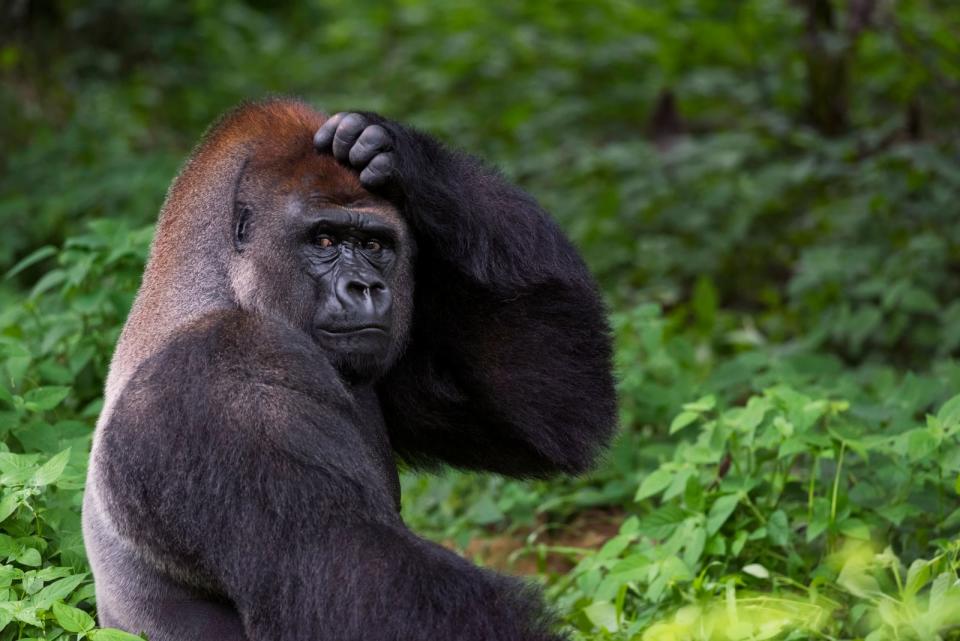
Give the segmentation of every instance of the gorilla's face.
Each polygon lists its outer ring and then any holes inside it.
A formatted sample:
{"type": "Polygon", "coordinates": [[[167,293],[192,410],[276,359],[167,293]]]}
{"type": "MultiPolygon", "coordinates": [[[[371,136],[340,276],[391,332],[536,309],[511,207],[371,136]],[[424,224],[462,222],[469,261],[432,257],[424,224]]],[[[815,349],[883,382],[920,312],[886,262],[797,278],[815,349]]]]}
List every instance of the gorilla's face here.
{"type": "Polygon", "coordinates": [[[394,207],[360,188],[354,176],[334,163],[312,155],[301,159],[302,173],[282,164],[276,173],[267,171],[247,172],[239,182],[236,201],[235,258],[230,277],[240,306],[265,315],[283,318],[312,337],[323,350],[330,362],[348,379],[369,382],[385,374],[405,346],[411,314],[413,290],[412,265],[413,246],[408,230],[394,207]]]}
{"type": "Polygon", "coordinates": [[[397,254],[399,239],[396,229],[373,212],[354,209],[331,209],[318,209],[311,241],[303,246],[303,259],[308,275],[316,282],[317,304],[312,321],[312,334],[341,369],[366,378],[380,370],[389,359],[394,322],[393,285],[398,258],[397,254]]]}

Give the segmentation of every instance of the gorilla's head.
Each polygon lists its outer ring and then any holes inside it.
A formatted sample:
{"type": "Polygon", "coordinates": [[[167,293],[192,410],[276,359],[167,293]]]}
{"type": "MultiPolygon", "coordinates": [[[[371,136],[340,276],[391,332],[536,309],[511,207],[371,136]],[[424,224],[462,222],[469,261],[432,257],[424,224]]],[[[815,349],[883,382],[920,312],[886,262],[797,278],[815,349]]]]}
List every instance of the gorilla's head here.
{"type": "Polygon", "coordinates": [[[355,173],[328,155],[317,155],[312,137],[327,118],[300,101],[272,100],[241,106],[212,126],[170,187],[160,218],[143,282],[111,365],[107,388],[108,406],[138,366],[179,333],[180,328],[214,311],[240,308],[282,322],[312,337],[322,347],[331,363],[347,378],[370,382],[387,372],[403,350],[409,332],[413,301],[413,238],[395,206],[364,189],[355,173]]]}
{"type": "Polygon", "coordinates": [[[363,189],[354,174],[329,157],[318,156],[312,147],[312,131],[305,128],[288,141],[271,140],[248,159],[238,179],[234,203],[233,254],[230,264],[230,280],[236,300],[243,308],[285,320],[310,335],[321,345],[335,367],[350,380],[371,381],[383,375],[397,358],[406,340],[411,315],[413,280],[411,273],[412,238],[394,206],[363,189]]]}

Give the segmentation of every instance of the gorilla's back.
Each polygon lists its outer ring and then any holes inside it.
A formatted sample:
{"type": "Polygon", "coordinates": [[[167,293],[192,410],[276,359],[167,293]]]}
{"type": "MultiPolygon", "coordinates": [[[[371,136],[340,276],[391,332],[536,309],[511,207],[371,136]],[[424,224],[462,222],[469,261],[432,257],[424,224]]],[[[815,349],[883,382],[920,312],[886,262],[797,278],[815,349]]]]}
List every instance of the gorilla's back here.
{"type": "MultiPolygon", "coordinates": [[[[188,641],[206,639],[220,641],[247,641],[239,616],[229,605],[208,600],[176,583],[147,562],[130,544],[121,538],[104,512],[97,492],[88,490],[84,496],[83,513],[83,533],[89,561],[96,577],[96,595],[98,622],[100,626],[117,628],[136,634],[148,631],[151,641],[188,641]]],[[[94,482],[87,485],[93,489],[98,485],[94,482]]]]}

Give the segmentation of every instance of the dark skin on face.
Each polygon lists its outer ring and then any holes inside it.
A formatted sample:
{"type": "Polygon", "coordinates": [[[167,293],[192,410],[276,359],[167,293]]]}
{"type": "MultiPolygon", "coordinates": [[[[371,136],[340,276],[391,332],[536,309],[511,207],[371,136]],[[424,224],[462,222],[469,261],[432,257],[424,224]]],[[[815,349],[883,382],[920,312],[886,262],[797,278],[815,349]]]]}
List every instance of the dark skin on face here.
{"type": "Polygon", "coordinates": [[[313,324],[314,338],[345,362],[370,357],[383,358],[388,351],[393,309],[392,293],[388,284],[397,260],[396,248],[398,236],[394,228],[370,212],[352,209],[327,208],[316,211],[316,221],[312,228],[310,241],[303,250],[308,273],[317,283],[319,300],[313,324]]]}

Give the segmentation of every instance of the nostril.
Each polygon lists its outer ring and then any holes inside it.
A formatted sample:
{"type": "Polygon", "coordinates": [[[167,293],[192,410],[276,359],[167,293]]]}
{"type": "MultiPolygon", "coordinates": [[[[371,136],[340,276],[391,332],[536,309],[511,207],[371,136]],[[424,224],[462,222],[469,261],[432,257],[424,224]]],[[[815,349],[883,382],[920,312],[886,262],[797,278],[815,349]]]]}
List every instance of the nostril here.
{"type": "Polygon", "coordinates": [[[389,290],[384,280],[374,275],[361,273],[345,274],[338,278],[334,287],[336,297],[345,308],[365,308],[371,306],[381,306],[388,303],[390,299],[389,290]]]}
{"type": "Polygon", "coordinates": [[[347,290],[351,295],[364,297],[374,295],[378,295],[386,289],[385,284],[379,280],[351,279],[347,284],[347,290]]]}
{"type": "Polygon", "coordinates": [[[366,283],[359,281],[354,280],[348,283],[348,289],[351,293],[364,295],[368,293],[370,288],[366,283]]]}

